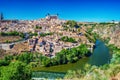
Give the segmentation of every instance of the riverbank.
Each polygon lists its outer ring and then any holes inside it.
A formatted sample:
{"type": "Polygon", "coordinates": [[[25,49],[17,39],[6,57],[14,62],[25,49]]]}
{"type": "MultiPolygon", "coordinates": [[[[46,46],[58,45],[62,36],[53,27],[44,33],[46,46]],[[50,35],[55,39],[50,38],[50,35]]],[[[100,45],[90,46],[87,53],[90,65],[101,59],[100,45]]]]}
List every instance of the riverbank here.
{"type": "Polygon", "coordinates": [[[48,67],[36,67],[31,70],[34,71],[41,71],[39,72],[43,71],[47,72],[45,71],[50,72],[64,72],[65,73],[69,70],[73,70],[82,69],[87,62],[88,62],[89,58],[87,57],[81,59],[75,63],[71,63],[60,65],[48,67]]]}

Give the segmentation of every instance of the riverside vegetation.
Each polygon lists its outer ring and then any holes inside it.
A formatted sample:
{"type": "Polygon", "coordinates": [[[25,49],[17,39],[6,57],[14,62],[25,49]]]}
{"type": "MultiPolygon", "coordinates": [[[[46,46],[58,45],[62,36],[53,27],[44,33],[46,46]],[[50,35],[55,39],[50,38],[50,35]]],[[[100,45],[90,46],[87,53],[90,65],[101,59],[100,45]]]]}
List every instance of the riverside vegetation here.
{"type": "MultiPolygon", "coordinates": [[[[21,54],[17,56],[12,56],[10,55],[5,57],[4,59],[0,60],[0,79],[3,80],[25,80],[23,79],[28,80],[30,80],[32,72],[32,68],[33,68],[38,66],[38,68],[41,64],[45,66],[47,62],[45,61],[42,61],[43,58],[43,60],[47,57],[43,56],[39,56],[42,54],[36,53],[23,53],[25,54],[21,54]],[[22,71],[22,75],[21,73],[22,71]],[[20,77],[21,76],[23,77],[20,77]]],[[[120,53],[120,49],[117,48],[112,45],[110,45],[109,48],[112,52],[110,53],[113,54],[109,64],[106,64],[102,66],[91,66],[88,64],[87,64],[76,70],[75,69],[71,70],[70,69],[65,77],[65,79],[74,79],[76,80],[76,79],[80,80],[78,79],[85,80],[87,79],[91,80],[96,79],[104,80],[102,79],[109,80],[111,78],[115,77],[120,71],[120,57],[119,59],[120,53]]],[[[60,62],[57,63],[59,64],[63,64],[63,60],[60,62]]],[[[74,62],[74,58],[73,60],[70,60],[70,62],[74,62]]],[[[50,59],[47,60],[49,63],[50,61],[50,59]]],[[[78,63],[79,61],[76,63],[83,65],[80,63],[78,63]]],[[[49,64],[49,66],[52,66],[50,63],[49,64]]],[[[57,68],[55,67],[53,65],[53,68],[57,68]]],[[[74,63],[70,64],[68,65],[72,64],[71,65],[73,64],[74,66],[74,63]]],[[[61,70],[60,68],[58,71],[61,70]]],[[[59,61],[61,59],[57,60],[59,61]]],[[[82,58],[81,60],[83,61],[82,58]]],[[[59,58],[61,57],[57,57],[59,58]]],[[[68,67],[67,65],[66,67],[68,67]]],[[[51,67],[50,69],[52,69],[51,67]]],[[[52,60],[51,61],[52,63],[52,60]]],[[[48,67],[48,64],[47,65],[48,67]]]]}
{"type": "Polygon", "coordinates": [[[70,63],[74,63],[86,55],[87,55],[88,51],[86,45],[83,44],[78,47],[74,48],[73,48],[69,50],[62,50],[61,52],[57,53],[56,57],[54,58],[49,58],[38,53],[28,53],[28,52],[15,56],[13,56],[9,55],[4,58],[5,59],[0,60],[0,67],[1,65],[0,69],[1,67],[0,74],[1,74],[0,78],[3,80],[25,80],[23,79],[29,80],[31,76],[31,69],[29,68],[33,68],[39,66],[43,66],[47,67],[55,65],[65,64],[70,63]],[[20,77],[20,76],[24,76],[25,77],[20,77]],[[72,55],[71,53],[72,51],[72,55]],[[22,71],[22,75],[21,73],[22,71]],[[67,55],[64,55],[65,54],[67,55]],[[17,75],[19,76],[16,76],[17,75]]]}
{"type": "MultiPolygon", "coordinates": [[[[8,55],[4,57],[4,58],[0,60],[0,80],[30,80],[32,76],[32,72],[35,71],[48,71],[63,72],[67,73],[64,79],[71,80],[71,79],[76,80],[104,80],[117,79],[117,77],[116,77],[120,72],[120,50],[118,47],[109,44],[109,39],[107,40],[106,38],[106,40],[100,37],[100,34],[93,32],[94,29],[90,28],[86,33],[87,39],[88,37],[89,41],[94,42],[98,39],[99,39],[105,42],[105,43],[108,47],[111,55],[112,55],[112,59],[111,57],[109,64],[105,64],[100,66],[98,66],[87,64],[88,61],[91,54],[89,50],[87,49],[87,45],[85,44],[81,44],[80,46],[73,48],[68,49],[64,49],[57,53],[55,57],[48,57],[44,56],[40,53],[32,52],[25,52],[18,55],[8,55]],[[56,69],[58,70],[51,70],[53,69],[57,68],[56,69]],[[90,36],[91,34],[92,36],[92,37],[90,36]],[[70,67],[71,66],[73,67],[70,67]],[[60,67],[62,68],[59,68],[60,67]]],[[[79,26],[78,25],[75,21],[70,21],[65,24],[69,25],[68,24],[71,26],[64,26],[65,29],[70,29],[71,31],[75,31],[71,29],[75,26],[79,26]]],[[[74,42],[74,40],[69,40],[68,36],[67,38],[68,40],[66,41],[65,37],[64,39],[63,37],[63,42],[64,40],[67,42],[74,42]]],[[[91,25],[94,26],[96,25],[91,25]]],[[[49,35],[48,33],[47,35],[49,35]]],[[[87,25],[88,27],[88,24],[87,25]]]]}

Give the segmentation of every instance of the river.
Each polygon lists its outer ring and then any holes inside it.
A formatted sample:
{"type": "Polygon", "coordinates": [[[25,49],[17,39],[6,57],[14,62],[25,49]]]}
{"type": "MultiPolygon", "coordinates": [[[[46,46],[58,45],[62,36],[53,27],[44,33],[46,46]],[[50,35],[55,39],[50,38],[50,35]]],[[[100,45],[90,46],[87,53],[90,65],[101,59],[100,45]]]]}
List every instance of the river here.
{"type": "Polygon", "coordinates": [[[33,72],[32,75],[32,80],[46,80],[44,79],[51,80],[55,80],[60,78],[63,79],[65,75],[65,73],[61,73],[53,72],[33,72]]]}
{"type": "Polygon", "coordinates": [[[105,45],[105,43],[99,40],[97,40],[95,44],[93,53],[91,57],[90,58],[90,64],[93,65],[99,66],[109,63],[110,59],[110,55],[108,47],[105,45]]]}

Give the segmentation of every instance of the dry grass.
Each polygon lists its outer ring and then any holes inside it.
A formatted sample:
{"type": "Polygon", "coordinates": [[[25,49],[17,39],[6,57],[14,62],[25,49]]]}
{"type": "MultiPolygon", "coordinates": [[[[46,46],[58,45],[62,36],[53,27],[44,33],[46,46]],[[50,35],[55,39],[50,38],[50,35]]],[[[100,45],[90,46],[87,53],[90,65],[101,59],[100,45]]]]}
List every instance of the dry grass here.
{"type": "Polygon", "coordinates": [[[17,53],[17,54],[22,52],[23,51],[29,51],[28,44],[29,43],[23,42],[21,43],[15,44],[12,50],[13,52],[17,53]]]}
{"type": "Polygon", "coordinates": [[[17,36],[0,36],[0,43],[4,43],[8,41],[11,42],[16,41],[22,39],[21,37],[17,36]]]}

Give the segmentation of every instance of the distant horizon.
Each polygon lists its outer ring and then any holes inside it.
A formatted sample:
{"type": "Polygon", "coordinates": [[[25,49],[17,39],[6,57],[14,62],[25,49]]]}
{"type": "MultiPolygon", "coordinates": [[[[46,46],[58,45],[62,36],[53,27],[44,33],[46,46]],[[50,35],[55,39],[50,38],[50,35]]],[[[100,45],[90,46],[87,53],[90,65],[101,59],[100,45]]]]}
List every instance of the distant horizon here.
{"type": "MultiPolygon", "coordinates": [[[[93,22],[97,23],[104,22],[114,22],[112,20],[106,21],[86,21],[88,20],[84,21],[85,20],[81,21],[83,20],[79,21],[72,19],[67,19],[61,18],[63,19],[59,18],[61,20],[73,20],[79,22],[93,22]]],[[[12,19],[4,18],[4,20],[27,20],[25,21],[29,20],[31,21],[34,20],[39,20],[45,18],[45,15],[44,17],[36,19],[12,19]]],[[[116,22],[120,22],[120,20],[113,20],[116,22]]]]}
{"type": "MultiPolygon", "coordinates": [[[[85,20],[81,20],[79,21],[72,19],[67,19],[61,18],[63,19],[59,18],[61,20],[71,20],[79,22],[97,22],[95,23],[99,22],[97,23],[104,22],[113,22],[113,20],[104,21],[91,21],[87,20],[89,21],[85,20]]],[[[13,19],[5,18],[2,20],[24,20],[22,21],[26,20],[24,21],[31,20],[29,21],[35,20],[39,20],[45,18],[45,15],[44,17],[35,19],[13,19]]],[[[120,20],[114,20],[116,22],[120,22],[120,20]]]]}
{"type": "Polygon", "coordinates": [[[74,20],[80,22],[109,22],[113,20],[118,21],[120,21],[120,0],[59,0],[61,1],[57,0],[0,0],[0,13],[1,11],[4,15],[5,20],[6,19],[10,19],[27,20],[35,20],[39,19],[44,18],[47,13],[54,14],[59,14],[60,19],[67,20],[74,20]]]}
{"type": "MultiPolygon", "coordinates": [[[[99,22],[97,23],[102,22],[112,22],[112,20],[106,21],[96,21],[97,19],[94,21],[88,21],[90,20],[86,21],[88,20],[84,21],[86,20],[81,21],[83,20],[79,21],[72,19],[67,19],[61,18],[63,19],[59,18],[59,15],[58,17],[59,19],[64,20],[73,20],[79,22],[97,22],[95,23],[99,22]]],[[[14,19],[4,18],[4,20],[32,20],[30,21],[34,20],[38,20],[42,19],[46,17],[46,15],[40,18],[34,19],[14,19]]],[[[120,22],[120,20],[115,20],[113,21],[120,22]]],[[[52,15],[56,15],[54,14],[49,14],[52,15]]],[[[4,16],[4,13],[3,14],[4,16]]]]}

